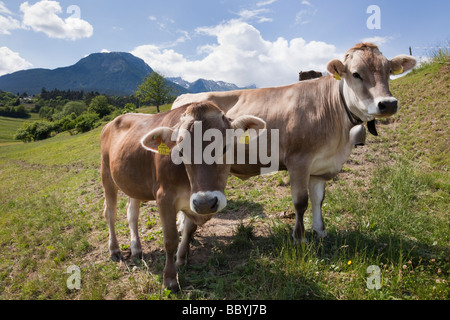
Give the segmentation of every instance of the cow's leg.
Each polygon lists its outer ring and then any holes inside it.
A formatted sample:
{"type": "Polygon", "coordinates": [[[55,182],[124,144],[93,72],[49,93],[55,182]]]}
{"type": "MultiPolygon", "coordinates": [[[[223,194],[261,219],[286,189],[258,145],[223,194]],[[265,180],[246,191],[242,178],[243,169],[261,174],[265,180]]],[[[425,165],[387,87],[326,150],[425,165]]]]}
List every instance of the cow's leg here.
{"type": "Polygon", "coordinates": [[[311,176],[309,183],[309,196],[311,201],[312,213],[312,223],[313,229],[317,234],[317,238],[323,238],[327,236],[327,232],[326,232],[322,216],[322,206],[325,194],[325,190],[326,180],[313,176],[311,176]]]}
{"type": "Polygon", "coordinates": [[[197,225],[190,219],[186,216],[184,214],[184,226],[182,234],[182,239],[180,244],[178,248],[177,256],[177,260],[176,262],[177,266],[181,266],[185,264],[186,264],[189,251],[189,245],[193,235],[197,228],[197,225]]]}
{"type": "Polygon", "coordinates": [[[177,276],[177,268],[174,259],[175,255],[178,245],[178,235],[176,223],[176,216],[177,212],[171,203],[165,199],[161,199],[161,197],[157,197],[157,201],[159,209],[159,213],[161,221],[163,233],[164,244],[166,252],[166,262],[165,267],[163,273],[163,285],[170,290],[175,291],[179,289],[178,285],[177,276]]]}
{"type": "Polygon", "coordinates": [[[115,226],[117,206],[117,193],[118,191],[115,185],[110,176],[104,175],[102,178],[104,189],[105,200],[104,205],[104,216],[107,222],[109,230],[109,248],[111,259],[115,261],[121,260],[122,256],[120,250],[115,231],[115,226]]]}
{"type": "Polygon", "coordinates": [[[142,252],[138,228],[138,222],[140,206],[140,201],[136,199],[129,198],[127,205],[127,216],[130,230],[131,240],[131,258],[134,260],[142,258],[142,252]]]}
{"type": "Polygon", "coordinates": [[[296,170],[289,170],[291,188],[292,198],[293,204],[295,209],[296,219],[293,235],[294,241],[298,243],[306,242],[305,231],[303,220],[304,214],[308,206],[308,190],[309,174],[306,174],[304,170],[294,169],[296,170]]]}

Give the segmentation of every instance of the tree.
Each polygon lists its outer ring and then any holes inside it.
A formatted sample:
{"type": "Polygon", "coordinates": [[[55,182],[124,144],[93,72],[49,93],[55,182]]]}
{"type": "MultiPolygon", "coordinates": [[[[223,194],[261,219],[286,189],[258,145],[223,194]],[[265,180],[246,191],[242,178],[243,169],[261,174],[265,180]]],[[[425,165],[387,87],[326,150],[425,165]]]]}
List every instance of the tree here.
{"type": "Polygon", "coordinates": [[[145,78],[142,84],[138,86],[138,89],[135,96],[142,98],[143,102],[151,103],[156,105],[157,110],[158,114],[160,111],[159,107],[165,103],[169,102],[171,98],[170,94],[171,90],[166,81],[164,77],[155,72],[145,78]]]}

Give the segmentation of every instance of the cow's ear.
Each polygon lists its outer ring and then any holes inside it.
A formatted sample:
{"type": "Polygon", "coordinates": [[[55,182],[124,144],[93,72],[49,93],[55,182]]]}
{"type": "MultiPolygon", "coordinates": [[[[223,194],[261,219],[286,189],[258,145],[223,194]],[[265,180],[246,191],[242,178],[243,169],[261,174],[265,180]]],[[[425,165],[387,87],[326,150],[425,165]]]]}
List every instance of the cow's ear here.
{"type": "Polygon", "coordinates": [[[260,118],[254,116],[248,115],[237,117],[231,124],[234,129],[241,129],[245,130],[250,129],[258,130],[267,128],[266,127],[266,122],[260,118]]]}
{"type": "Polygon", "coordinates": [[[394,58],[390,61],[391,67],[391,74],[395,75],[404,73],[405,72],[412,69],[416,64],[416,60],[414,57],[406,55],[399,55],[394,58]]]}
{"type": "Polygon", "coordinates": [[[343,63],[339,60],[338,59],[334,59],[329,62],[327,66],[327,71],[332,75],[339,81],[345,72],[345,67],[343,63]]]}
{"type": "Polygon", "coordinates": [[[166,127],[159,127],[154,129],[149,132],[141,139],[141,146],[147,150],[157,153],[162,153],[166,147],[170,149],[177,143],[174,141],[173,142],[171,138],[173,131],[173,129],[166,127]]]}
{"type": "Polygon", "coordinates": [[[263,131],[266,127],[266,122],[263,120],[257,117],[249,115],[245,115],[237,118],[231,123],[233,129],[238,130],[240,129],[246,132],[240,137],[239,141],[244,144],[248,144],[258,136],[263,133],[263,131]]]}

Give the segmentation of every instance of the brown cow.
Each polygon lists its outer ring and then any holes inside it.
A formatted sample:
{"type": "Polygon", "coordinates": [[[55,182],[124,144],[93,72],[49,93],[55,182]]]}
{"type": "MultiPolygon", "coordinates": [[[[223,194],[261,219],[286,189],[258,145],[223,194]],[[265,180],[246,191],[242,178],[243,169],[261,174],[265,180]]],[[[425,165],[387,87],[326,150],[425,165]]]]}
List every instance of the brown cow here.
{"type": "MultiPolygon", "coordinates": [[[[195,139],[190,139],[191,134],[202,134],[213,127],[222,137],[229,129],[263,129],[266,125],[261,119],[251,116],[241,116],[232,121],[216,106],[210,102],[188,104],[176,110],[154,115],[138,114],[126,114],[118,117],[105,126],[101,135],[101,174],[105,197],[104,215],[109,226],[109,249],[112,259],[122,259],[114,228],[116,216],[117,193],[119,189],[130,197],[127,207],[127,214],[131,237],[131,254],[133,259],[142,256],[142,251],[138,231],[139,206],[141,201],[156,200],[162,225],[166,258],[163,280],[163,285],[171,290],[178,290],[176,266],[185,263],[189,247],[189,239],[197,228],[226,206],[224,190],[231,165],[222,160],[208,165],[200,158],[200,162],[192,161],[196,152],[190,152],[190,157],[181,153],[179,164],[174,162],[174,154],[178,146],[187,141],[187,147],[199,148],[201,153],[207,145],[203,141],[198,145],[194,146],[195,139]],[[176,226],[176,213],[182,210],[187,216],[181,244],[177,254],[177,263],[174,262],[174,254],[178,245],[178,234],[176,226]]],[[[227,149],[220,145],[218,150],[222,151],[227,149]]],[[[220,158],[225,154],[216,154],[220,158]]]]}
{"type": "MultiPolygon", "coordinates": [[[[173,104],[173,109],[184,103],[205,100],[213,101],[232,118],[245,113],[260,117],[266,121],[268,135],[274,128],[279,130],[279,170],[289,170],[292,197],[296,215],[296,222],[293,234],[295,240],[304,241],[303,215],[308,205],[308,197],[311,201],[313,219],[312,227],[319,237],[326,236],[321,207],[324,197],[326,181],[337,175],[348,158],[354,145],[364,142],[365,130],[360,124],[369,122],[369,131],[375,134],[374,119],[392,116],[397,112],[398,102],[389,91],[389,74],[399,74],[413,68],[416,62],[413,57],[401,55],[389,60],[382,55],[377,46],[369,43],[361,43],[350,49],[345,56],[344,63],[337,59],[329,62],[326,69],[332,75],[281,87],[181,95],[173,104]]],[[[260,162],[256,164],[233,164],[231,170],[232,174],[245,179],[260,174],[260,170],[264,167],[260,162]]]]}

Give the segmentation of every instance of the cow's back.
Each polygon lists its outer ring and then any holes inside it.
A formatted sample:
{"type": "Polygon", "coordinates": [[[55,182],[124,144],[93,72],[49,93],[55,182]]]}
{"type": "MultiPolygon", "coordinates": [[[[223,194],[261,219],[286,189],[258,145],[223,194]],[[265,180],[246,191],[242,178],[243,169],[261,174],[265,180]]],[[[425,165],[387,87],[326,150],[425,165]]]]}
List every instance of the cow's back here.
{"type": "MultiPolygon", "coordinates": [[[[279,130],[279,152],[280,168],[286,166],[285,159],[294,153],[300,154],[304,161],[309,162],[322,150],[328,150],[332,144],[333,153],[336,148],[336,144],[346,143],[346,141],[339,142],[342,132],[341,117],[337,108],[339,104],[339,94],[335,85],[335,80],[328,76],[312,80],[295,83],[287,86],[222,92],[211,92],[196,94],[189,94],[180,96],[179,102],[197,102],[201,100],[206,100],[214,102],[225,112],[227,116],[233,119],[245,114],[257,116],[266,121],[266,126],[269,136],[272,129],[279,130]]],[[[249,172],[249,177],[259,170],[251,165],[232,165],[232,172],[249,172]]],[[[175,103],[174,108],[181,106],[175,103]]]]}

